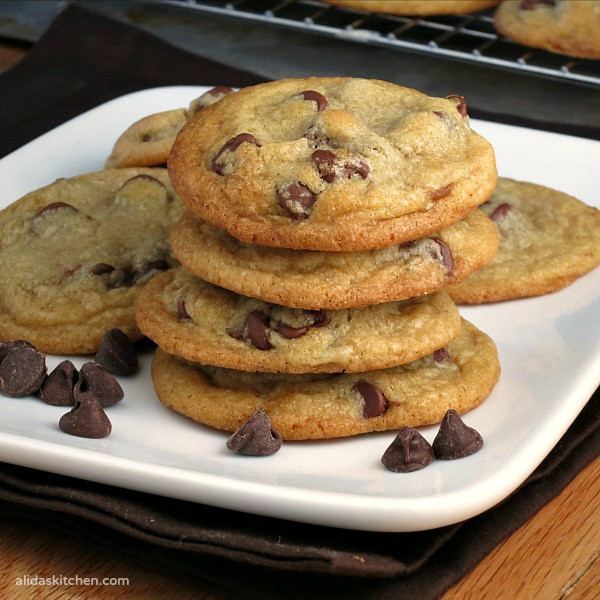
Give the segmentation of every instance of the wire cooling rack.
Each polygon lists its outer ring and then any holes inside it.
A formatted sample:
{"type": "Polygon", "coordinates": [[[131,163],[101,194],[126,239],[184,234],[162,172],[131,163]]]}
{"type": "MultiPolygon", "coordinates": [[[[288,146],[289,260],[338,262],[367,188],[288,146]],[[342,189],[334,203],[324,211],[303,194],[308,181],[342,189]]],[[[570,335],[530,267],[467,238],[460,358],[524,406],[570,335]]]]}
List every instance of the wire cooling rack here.
{"type": "Polygon", "coordinates": [[[499,35],[494,28],[492,11],[463,15],[430,16],[417,18],[369,13],[365,11],[338,7],[314,0],[159,0],[163,4],[173,5],[189,10],[222,15],[280,26],[357,42],[413,51],[457,60],[466,61],[549,77],[558,78],[590,84],[600,85],[600,61],[575,59],[546,51],[533,49],[513,42],[499,35]]]}

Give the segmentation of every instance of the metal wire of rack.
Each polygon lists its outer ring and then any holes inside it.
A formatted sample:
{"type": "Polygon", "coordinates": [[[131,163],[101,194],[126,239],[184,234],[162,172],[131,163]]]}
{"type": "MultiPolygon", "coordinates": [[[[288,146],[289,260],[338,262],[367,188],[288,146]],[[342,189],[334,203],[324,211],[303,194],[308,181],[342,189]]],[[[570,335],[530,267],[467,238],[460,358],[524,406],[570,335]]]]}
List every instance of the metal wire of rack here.
{"type": "Polygon", "coordinates": [[[159,0],[160,3],[191,10],[223,15],[290,28],[356,42],[412,51],[463,61],[467,61],[549,77],[600,86],[600,61],[577,59],[520,45],[497,34],[493,24],[493,13],[489,11],[463,15],[451,15],[420,17],[409,17],[370,13],[365,11],[340,7],[313,0],[159,0]]]}

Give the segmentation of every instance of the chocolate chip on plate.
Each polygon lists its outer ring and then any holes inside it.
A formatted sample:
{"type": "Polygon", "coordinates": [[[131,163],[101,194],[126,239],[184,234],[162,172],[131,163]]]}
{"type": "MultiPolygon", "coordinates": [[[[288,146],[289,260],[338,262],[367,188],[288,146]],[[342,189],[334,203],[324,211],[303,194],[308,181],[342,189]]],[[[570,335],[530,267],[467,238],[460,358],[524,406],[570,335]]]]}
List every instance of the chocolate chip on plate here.
{"type": "Polygon", "coordinates": [[[428,441],[413,427],[407,426],[400,429],[396,437],[384,453],[381,459],[384,466],[391,471],[404,473],[411,472],[422,469],[431,463],[434,458],[434,451],[428,441]]]}
{"type": "Polygon", "coordinates": [[[354,389],[363,397],[363,403],[362,416],[365,418],[370,418],[380,416],[385,413],[388,407],[388,402],[384,394],[374,385],[366,381],[360,381],[354,385],[354,389]]]}
{"type": "Polygon", "coordinates": [[[111,432],[112,426],[110,421],[97,398],[91,392],[76,392],[76,403],[72,410],[61,417],[59,421],[59,428],[64,432],[68,434],[80,437],[97,439],[107,437],[111,432]]]}
{"type": "Polygon", "coordinates": [[[79,378],[79,374],[73,363],[69,360],[64,360],[47,376],[40,389],[38,394],[40,399],[46,403],[55,406],[72,406],[75,404],[74,391],[74,387],[79,378]]]}
{"type": "Polygon", "coordinates": [[[312,192],[309,187],[299,182],[282,185],[277,190],[277,200],[279,205],[290,218],[297,220],[304,219],[309,216],[313,205],[317,199],[317,195],[312,192]]]}
{"type": "Polygon", "coordinates": [[[282,439],[279,433],[272,429],[269,417],[263,408],[259,408],[254,414],[233,433],[226,443],[228,449],[243,455],[256,456],[265,456],[273,454],[279,450],[282,445],[282,439]]]}
{"type": "Polygon", "coordinates": [[[87,362],[80,368],[79,379],[74,390],[75,395],[83,393],[88,393],[93,395],[100,403],[103,408],[110,407],[124,398],[124,392],[118,381],[99,364],[92,362],[87,362]]]}
{"type": "Polygon", "coordinates": [[[474,429],[465,424],[456,410],[450,409],[446,413],[441,423],[440,428],[432,444],[435,455],[437,459],[451,460],[465,457],[475,453],[483,447],[483,440],[480,434],[474,429]]]}
{"type": "Polygon", "coordinates": [[[94,360],[110,373],[117,375],[131,375],[136,372],[139,364],[137,353],[134,346],[125,333],[120,330],[115,328],[106,332],[101,341],[99,349],[94,360]]]}
{"type": "Polygon", "coordinates": [[[35,393],[40,387],[46,377],[47,371],[44,353],[40,352],[28,342],[24,340],[18,340],[0,344],[0,393],[13,397],[23,397],[35,393]]]}

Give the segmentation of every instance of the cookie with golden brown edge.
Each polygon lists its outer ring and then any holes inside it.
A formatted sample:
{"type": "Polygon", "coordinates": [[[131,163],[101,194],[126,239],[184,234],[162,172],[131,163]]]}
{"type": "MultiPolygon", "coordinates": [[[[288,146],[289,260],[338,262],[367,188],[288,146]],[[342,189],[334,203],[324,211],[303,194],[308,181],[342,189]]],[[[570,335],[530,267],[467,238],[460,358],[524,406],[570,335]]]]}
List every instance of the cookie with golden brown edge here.
{"type": "Polygon", "coordinates": [[[383,81],[346,78],[310,78],[278,81],[251,87],[229,95],[190,119],[178,136],[167,164],[175,190],[193,213],[244,242],[286,248],[329,251],[358,251],[382,248],[427,235],[463,218],[491,195],[497,176],[493,149],[487,141],[471,130],[464,98],[456,96],[449,99],[436,98],[383,81]]]}
{"type": "Polygon", "coordinates": [[[494,225],[477,209],[460,221],[431,236],[385,249],[362,252],[333,252],[301,251],[247,244],[186,212],[173,229],[171,237],[173,252],[185,268],[205,280],[235,292],[285,306],[315,310],[352,308],[400,300],[436,291],[463,279],[492,260],[498,247],[498,235],[494,225]]]}
{"type": "Polygon", "coordinates": [[[172,224],[180,215],[184,207],[173,192],[165,169],[115,169],[61,180],[30,193],[0,212],[0,341],[26,339],[45,352],[59,354],[93,353],[98,349],[103,333],[117,327],[134,340],[142,337],[135,323],[134,304],[141,286],[154,274],[177,264],[170,250],[168,236],[172,224]]]}
{"type": "Polygon", "coordinates": [[[405,15],[429,15],[452,14],[463,14],[486,9],[498,4],[501,0],[323,0],[328,3],[372,12],[405,15]]]}
{"type": "Polygon", "coordinates": [[[504,35],[522,44],[580,58],[600,59],[600,0],[509,0],[501,3],[496,12],[494,21],[496,29],[504,35]]]}
{"type": "Polygon", "coordinates": [[[481,208],[496,225],[500,236],[500,243],[498,253],[491,263],[459,283],[447,289],[456,302],[473,304],[546,294],[564,288],[600,264],[600,211],[564,193],[539,185],[499,177],[497,188],[489,202],[481,208]]]}
{"type": "Polygon", "coordinates": [[[216,87],[209,90],[191,102],[187,109],[183,108],[165,111],[147,116],[135,122],[118,138],[105,164],[105,168],[146,167],[165,166],[171,149],[178,132],[192,115],[218,100],[233,90],[228,87],[216,87]]]}
{"type": "Polygon", "coordinates": [[[398,302],[387,303],[369,307],[336,311],[309,311],[276,305],[236,294],[200,279],[181,268],[154,277],[146,284],[138,299],[136,319],[141,331],[167,352],[203,364],[247,371],[296,373],[323,372],[354,372],[385,368],[413,361],[442,347],[459,334],[461,322],[456,306],[444,292],[398,302]]]}
{"type": "Polygon", "coordinates": [[[403,366],[363,373],[345,374],[284,374],[248,373],[185,362],[158,349],[152,365],[152,377],[158,397],[166,406],[200,423],[233,432],[261,406],[270,417],[272,427],[288,440],[330,438],[397,429],[409,425],[415,427],[439,422],[450,407],[463,413],[479,405],[490,393],[499,378],[500,370],[496,348],[492,339],[464,320],[461,333],[442,350],[403,366]]]}

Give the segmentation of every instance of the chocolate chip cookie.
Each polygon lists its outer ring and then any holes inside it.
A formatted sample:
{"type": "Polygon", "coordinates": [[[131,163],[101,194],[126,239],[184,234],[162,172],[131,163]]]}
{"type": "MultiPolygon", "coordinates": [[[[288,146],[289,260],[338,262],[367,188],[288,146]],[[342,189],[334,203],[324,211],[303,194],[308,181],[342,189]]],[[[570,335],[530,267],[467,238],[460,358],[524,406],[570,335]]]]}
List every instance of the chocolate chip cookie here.
{"type": "Polygon", "coordinates": [[[497,250],[498,236],[494,226],[484,214],[477,209],[460,221],[431,236],[385,249],[365,252],[331,252],[301,251],[246,244],[187,212],[173,228],[171,242],[174,253],[183,266],[198,276],[214,284],[242,294],[285,306],[314,310],[352,308],[399,300],[433,292],[460,280],[492,260],[497,250]]]}
{"type": "Polygon", "coordinates": [[[154,274],[176,264],[167,241],[171,225],[183,212],[182,204],[173,192],[165,169],[114,169],[57,181],[25,196],[0,212],[0,340],[26,339],[45,352],[59,354],[91,353],[97,350],[103,335],[108,329],[119,328],[133,340],[141,337],[134,318],[134,302],[142,285],[154,274]]]}
{"type": "Polygon", "coordinates": [[[385,81],[345,78],[313,78],[276,81],[251,87],[230,94],[192,117],[178,135],[167,164],[174,188],[193,213],[244,242],[285,248],[328,251],[359,251],[383,248],[427,235],[459,220],[490,197],[497,177],[494,153],[490,144],[470,128],[466,104],[463,97],[435,98],[385,81]]]}
{"type": "Polygon", "coordinates": [[[495,14],[495,25],[500,33],[522,44],[580,58],[600,59],[600,0],[511,0],[502,2],[495,14]]]}
{"type": "Polygon", "coordinates": [[[451,286],[448,290],[452,298],[458,303],[475,303],[490,302],[550,293],[565,287],[600,264],[600,211],[566,194],[540,185],[503,178],[499,178],[497,187],[491,199],[480,209],[487,213],[498,229],[500,237],[500,246],[496,256],[489,265],[471,275],[461,283],[451,286]]]}
{"type": "Polygon", "coordinates": [[[444,352],[438,352],[403,366],[363,373],[295,375],[285,374],[247,373],[189,363],[158,349],[152,365],[152,377],[159,398],[166,406],[201,423],[220,429],[234,431],[258,409],[262,407],[270,418],[272,426],[285,440],[297,440],[339,437],[400,428],[407,425],[418,426],[440,422],[448,409],[453,408],[462,414],[480,404],[490,393],[499,377],[500,369],[496,349],[489,337],[464,320],[460,335],[448,344],[444,352]]]}
{"type": "Polygon", "coordinates": [[[191,102],[187,109],[182,108],[158,113],[144,117],[130,126],[117,140],[105,164],[106,168],[145,167],[165,166],[172,146],[177,134],[191,116],[205,107],[217,101],[225,95],[233,91],[230,87],[214,87],[191,102]]]}
{"type": "Polygon", "coordinates": [[[335,311],[293,309],[238,295],[197,278],[181,268],[153,277],[140,293],[137,304],[137,322],[141,331],[167,352],[203,364],[242,370],[293,373],[328,372],[353,372],[385,368],[411,362],[440,348],[459,334],[461,323],[455,305],[444,292],[398,302],[392,302],[364,308],[335,311]]]}
{"type": "Polygon", "coordinates": [[[497,5],[501,0],[323,0],[328,3],[372,12],[405,15],[428,15],[451,14],[463,14],[481,10],[497,5]]]}

